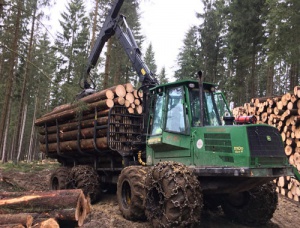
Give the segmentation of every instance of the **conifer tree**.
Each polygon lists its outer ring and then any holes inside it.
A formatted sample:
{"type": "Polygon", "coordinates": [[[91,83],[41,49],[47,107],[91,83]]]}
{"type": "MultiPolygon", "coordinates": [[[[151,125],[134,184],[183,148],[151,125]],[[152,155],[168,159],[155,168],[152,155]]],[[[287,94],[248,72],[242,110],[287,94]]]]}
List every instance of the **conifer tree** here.
{"type": "Polygon", "coordinates": [[[177,58],[177,63],[179,67],[179,69],[175,71],[175,73],[174,77],[178,80],[183,79],[188,79],[195,78],[195,74],[203,67],[202,62],[200,58],[199,48],[197,40],[198,40],[198,32],[197,28],[193,25],[188,31],[183,42],[184,43],[182,48],[181,48],[177,58]]]}
{"type": "Polygon", "coordinates": [[[155,74],[157,73],[157,66],[155,62],[155,54],[153,50],[153,49],[151,42],[146,50],[144,60],[146,64],[154,75],[155,74]]]}
{"type": "Polygon", "coordinates": [[[78,87],[79,80],[84,72],[89,51],[89,29],[90,23],[86,14],[84,2],[83,0],[71,0],[68,4],[65,12],[61,13],[62,20],[59,21],[62,28],[62,32],[59,32],[55,44],[59,58],[58,66],[58,70],[55,80],[54,78],[55,83],[59,87],[54,87],[52,96],[55,98],[51,101],[53,106],[73,101],[76,95],[80,90],[79,85],[78,87]]]}

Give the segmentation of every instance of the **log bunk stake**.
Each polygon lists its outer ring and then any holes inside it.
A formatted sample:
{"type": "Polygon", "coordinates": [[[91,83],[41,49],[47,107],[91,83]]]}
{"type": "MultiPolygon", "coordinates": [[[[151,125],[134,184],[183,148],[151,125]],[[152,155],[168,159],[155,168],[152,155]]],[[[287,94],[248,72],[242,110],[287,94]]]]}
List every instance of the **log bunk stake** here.
{"type": "MultiPolygon", "coordinates": [[[[287,93],[281,96],[257,98],[252,98],[250,103],[245,103],[243,107],[237,107],[233,109],[233,114],[235,117],[240,116],[256,115],[258,123],[262,123],[271,125],[277,128],[279,131],[283,140],[285,149],[285,153],[288,158],[290,164],[294,166],[300,174],[300,86],[295,86],[293,93],[287,93]]],[[[300,192],[300,184],[298,180],[289,176],[277,178],[274,182],[277,184],[277,192],[295,201],[299,202],[300,192]]]]}

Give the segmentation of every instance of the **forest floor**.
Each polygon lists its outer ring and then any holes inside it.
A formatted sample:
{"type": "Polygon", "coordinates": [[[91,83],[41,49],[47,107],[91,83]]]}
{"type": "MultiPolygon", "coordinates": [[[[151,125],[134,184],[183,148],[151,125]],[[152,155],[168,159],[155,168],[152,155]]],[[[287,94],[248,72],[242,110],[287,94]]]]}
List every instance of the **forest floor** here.
{"type": "MultiPolygon", "coordinates": [[[[46,163],[48,164],[21,164],[16,166],[12,165],[0,165],[0,191],[45,191],[49,190],[49,180],[52,170],[58,166],[54,163],[52,164],[46,163]]],[[[150,228],[152,227],[150,223],[146,221],[142,222],[135,222],[129,221],[123,218],[119,210],[117,201],[116,194],[112,193],[104,193],[102,196],[100,201],[96,204],[92,205],[92,211],[87,218],[82,228],[92,228],[96,227],[109,228],[119,228],[123,227],[140,228],[150,228]]],[[[260,227],[273,228],[288,228],[296,226],[300,223],[300,204],[292,201],[285,197],[280,195],[278,206],[271,221],[266,225],[260,227]]],[[[248,226],[243,226],[232,222],[225,217],[221,209],[213,212],[211,211],[203,211],[201,219],[201,227],[212,228],[218,227],[227,228],[245,228],[248,226]]]]}

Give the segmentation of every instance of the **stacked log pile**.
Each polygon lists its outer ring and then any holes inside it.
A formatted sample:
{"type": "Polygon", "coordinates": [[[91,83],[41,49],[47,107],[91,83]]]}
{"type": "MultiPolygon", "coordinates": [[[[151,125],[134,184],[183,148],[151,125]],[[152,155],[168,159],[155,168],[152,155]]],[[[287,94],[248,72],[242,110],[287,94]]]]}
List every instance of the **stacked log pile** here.
{"type": "Polygon", "coordinates": [[[90,212],[90,204],[88,199],[84,195],[81,189],[72,189],[68,190],[60,190],[44,192],[0,192],[0,227],[50,227],[77,226],[82,226],[87,216],[90,212]]]}
{"type": "MultiPolygon", "coordinates": [[[[135,90],[132,84],[128,83],[124,85],[118,85],[111,88],[100,91],[84,97],[71,104],[65,104],[57,107],[52,111],[44,115],[35,121],[35,125],[41,127],[40,132],[40,150],[49,156],[55,158],[56,155],[60,153],[71,153],[78,150],[87,151],[91,151],[95,149],[95,147],[100,150],[106,150],[108,146],[107,129],[108,131],[108,121],[129,126],[133,124],[134,120],[127,118],[125,114],[139,115],[143,113],[141,100],[142,102],[143,93],[135,90]],[[114,114],[115,115],[121,114],[118,117],[109,119],[110,111],[112,108],[118,106],[124,109],[115,109],[114,114]],[[125,112],[121,110],[126,110],[126,114],[125,112]]],[[[116,133],[113,141],[120,141],[119,137],[116,133]]],[[[132,140],[125,137],[123,140],[132,140]]]]}
{"type": "MultiPolygon", "coordinates": [[[[283,96],[267,97],[252,99],[250,103],[245,103],[243,107],[237,107],[233,109],[233,114],[235,117],[240,116],[248,116],[255,115],[259,123],[263,123],[271,125],[277,128],[281,134],[285,149],[285,153],[289,159],[289,163],[295,167],[300,174],[300,86],[295,86],[293,92],[284,94],[283,96]]],[[[296,201],[299,201],[300,192],[299,181],[291,177],[281,177],[275,181],[277,185],[277,192],[278,192],[296,201]]]]}

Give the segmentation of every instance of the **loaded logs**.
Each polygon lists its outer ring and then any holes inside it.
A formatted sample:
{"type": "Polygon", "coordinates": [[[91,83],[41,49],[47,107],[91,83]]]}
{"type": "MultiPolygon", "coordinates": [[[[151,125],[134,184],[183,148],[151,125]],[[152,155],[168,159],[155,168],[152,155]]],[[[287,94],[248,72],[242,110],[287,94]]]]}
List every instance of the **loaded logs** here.
{"type": "Polygon", "coordinates": [[[124,85],[118,85],[92,94],[82,98],[75,102],[70,104],[66,104],[56,107],[50,112],[42,116],[35,121],[35,125],[40,127],[39,133],[40,135],[40,150],[50,157],[55,157],[64,154],[68,156],[73,156],[74,151],[110,150],[111,147],[124,151],[128,151],[132,149],[128,142],[132,142],[136,141],[141,130],[142,122],[141,113],[142,115],[142,103],[143,93],[136,90],[128,83],[124,85]]]}

